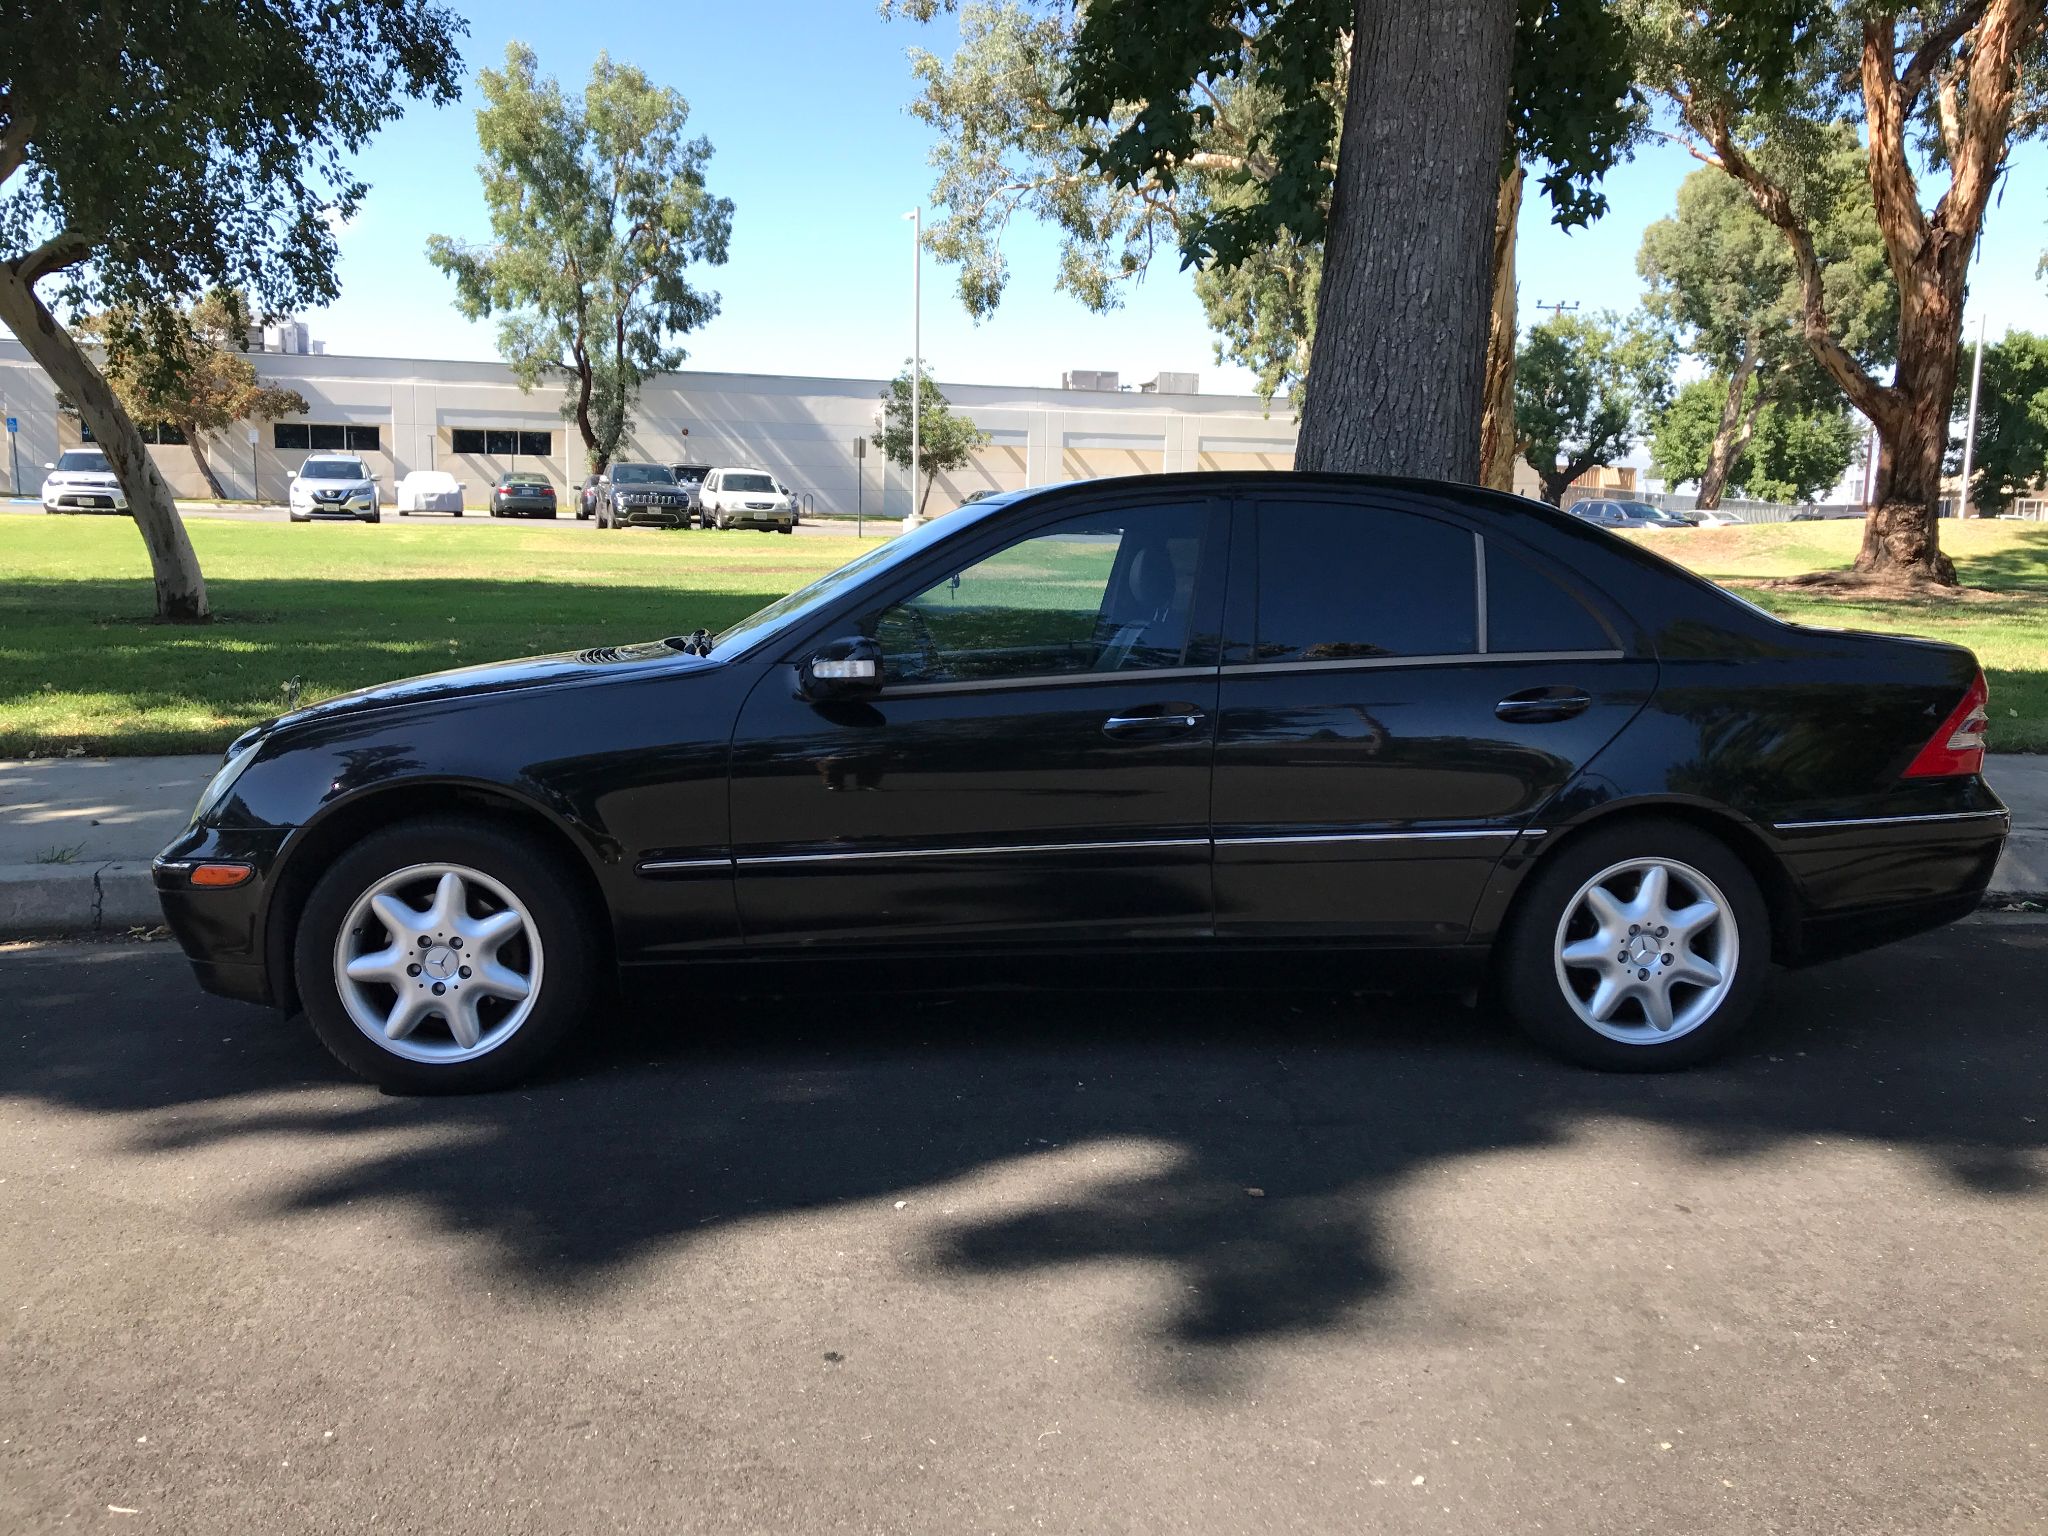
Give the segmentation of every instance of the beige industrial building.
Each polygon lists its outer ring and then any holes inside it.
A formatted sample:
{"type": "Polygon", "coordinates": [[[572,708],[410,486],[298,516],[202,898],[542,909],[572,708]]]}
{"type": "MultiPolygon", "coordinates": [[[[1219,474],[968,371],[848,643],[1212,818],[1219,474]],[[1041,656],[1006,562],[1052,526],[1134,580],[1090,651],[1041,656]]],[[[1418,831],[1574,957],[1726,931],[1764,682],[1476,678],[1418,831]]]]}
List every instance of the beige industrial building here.
{"type": "MultiPolygon", "coordinates": [[[[265,379],[299,391],[311,406],[303,417],[245,425],[207,441],[208,459],[229,497],[283,500],[290,473],[309,451],[346,448],[361,453],[387,488],[411,469],[444,468],[466,483],[472,504],[505,469],[541,469],[563,490],[578,483],[585,471],[581,443],[559,413],[560,392],[550,385],[526,394],[501,364],[351,356],[308,351],[301,332],[295,350],[250,353],[265,379]]],[[[945,511],[975,490],[1015,488],[1077,478],[1156,471],[1291,467],[1296,427],[1286,403],[1197,393],[1194,375],[1165,374],[1132,390],[1111,375],[1068,374],[1061,389],[941,383],[954,410],[973,419],[991,438],[971,465],[934,479],[928,509],[945,511]]],[[[680,371],[648,381],[634,414],[636,425],[621,458],[763,467],[792,489],[810,514],[901,516],[908,507],[908,476],[862,443],[876,433],[886,381],[680,371]]],[[[82,438],[78,418],[59,411],[48,381],[12,338],[0,338],[0,398],[18,425],[19,493],[34,494],[45,463],[82,438]]],[[[160,441],[152,453],[178,495],[208,494],[187,445],[160,441]]],[[[0,442],[0,478],[10,469],[0,442]]]]}

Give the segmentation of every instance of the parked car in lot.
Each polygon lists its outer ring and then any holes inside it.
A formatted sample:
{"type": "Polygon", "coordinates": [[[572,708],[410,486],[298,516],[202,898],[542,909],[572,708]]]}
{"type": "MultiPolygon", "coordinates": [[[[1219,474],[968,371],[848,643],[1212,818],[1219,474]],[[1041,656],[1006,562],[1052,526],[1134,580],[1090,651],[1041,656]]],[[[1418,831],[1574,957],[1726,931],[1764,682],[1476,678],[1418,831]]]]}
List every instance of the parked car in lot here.
{"type": "Polygon", "coordinates": [[[604,475],[594,473],[585,476],[578,488],[576,518],[581,521],[592,518],[595,514],[604,484],[604,475]]]}
{"type": "Polygon", "coordinates": [[[1638,517],[1667,529],[1689,529],[1699,525],[1699,520],[1694,514],[1661,507],[1649,502],[1626,499],[1616,499],[1613,504],[1638,517]]]}
{"type": "Polygon", "coordinates": [[[679,613],[677,635],[389,683],[296,711],[240,736],[154,872],[168,920],[210,991],[305,1010],[321,1040],[352,1070],[396,1090],[476,1089],[519,1079],[593,1018],[609,977],[677,966],[754,970],[780,993],[809,975],[843,988],[865,961],[911,957],[921,975],[1026,955],[1042,977],[1100,960],[1122,978],[1148,960],[1184,983],[1214,956],[1251,956],[1279,972],[1491,992],[1533,1037],[1576,1061],[1612,1069],[1682,1068],[1724,1047],[1756,1005],[1773,963],[1802,965],[1942,924],[1975,908],[1989,882],[2009,818],[1981,775],[1987,694],[1974,656],[1955,645],[1788,625],[1646,550],[1520,498],[1424,481],[1302,474],[1199,473],[1095,481],[992,497],[896,539],[712,636],[679,613]]]}
{"type": "Polygon", "coordinates": [[[47,473],[41,488],[41,501],[46,513],[79,512],[125,512],[129,509],[124,494],[103,451],[95,447],[82,447],[63,451],[58,460],[43,464],[47,473]]]}
{"type": "Polygon", "coordinates": [[[663,464],[619,462],[610,466],[600,498],[597,515],[597,527],[615,529],[637,526],[689,528],[691,519],[691,498],[688,491],[677,484],[673,472],[663,464]]]}
{"type": "Polygon", "coordinates": [[[442,512],[461,518],[464,510],[463,498],[466,487],[445,470],[415,470],[400,478],[395,489],[396,509],[401,517],[417,513],[442,512]]]}
{"type": "Polygon", "coordinates": [[[1721,528],[1741,525],[1743,520],[1718,508],[1701,511],[1696,509],[1690,514],[1696,526],[1707,528],[1721,528]]]}
{"type": "Polygon", "coordinates": [[[669,466],[678,485],[689,493],[692,515],[701,513],[701,487],[712,466],[693,463],[678,463],[669,466]]]}
{"type": "Polygon", "coordinates": [[[492,517],[524,517],[535,516],[553,519],[557,516],[557,494],[552,484],[540,472],[512,470],[501,474],[494,485],[488,508],[492,517]]]}
{"type": "Polygon", "coordinates": [[[793,500],[766,471],[722,466],[711,470],[704,480],[699,494],[703,521],[717,528],[751,527],[791,533],[797,520],[793,500]]]}
{"type": "Polygon", "coordinates": [[[1604,528],[1617,529],[1668,529],[1669,525],[1643,515],[1626,504],[1618,501],[1599,499],[1589,499],[1577,502],[1565,509],[1569,515],[1604,528]]]}
{"type": "Polygon", "coordinates": [[[287,508],[292,523],[335,518],[377,523],[381,521],[379,491],[373,474],[362,458],[345,453],[316,453],[308,455],[291,476],[287,508]]]}

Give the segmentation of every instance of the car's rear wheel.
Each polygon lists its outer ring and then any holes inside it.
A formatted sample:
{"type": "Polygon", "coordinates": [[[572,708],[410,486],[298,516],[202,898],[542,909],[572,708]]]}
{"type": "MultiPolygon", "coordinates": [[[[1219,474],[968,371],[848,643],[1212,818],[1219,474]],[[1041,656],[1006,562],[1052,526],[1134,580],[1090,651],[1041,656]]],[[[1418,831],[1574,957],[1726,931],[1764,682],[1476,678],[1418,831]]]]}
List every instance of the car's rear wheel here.
{"type": "Polygon", "coordinates": [[[550,850],[522,835],[460,818],[428,818],[396,824],[364,839],[335,861],[314,887],[300,920],[294,947],[294,977],[308,1017],[321,1042],[352,1072],[390,1091],[413,1093],[476,1091],[503,1086],[535,1071],[582,1021],[597,990],[595,973],[601,950],[575,874],[550,850]]]}
{"type": "Polygon", "coordinates": [[[1594,831],[1564,847],[1539,867],[1517,905],[1503,943],[1499,976],[1509,1008],[1525,1033],[1559,1054],[1595,1068],[1629,1071],[1669,1070],[1694,1065],[1721,1051],[1747,1021],[1763,988],[1770,961],[1769,912],[1754,877],[1726,843],[1699,829],[1679,822],[1642,820],[1594,831]]]}

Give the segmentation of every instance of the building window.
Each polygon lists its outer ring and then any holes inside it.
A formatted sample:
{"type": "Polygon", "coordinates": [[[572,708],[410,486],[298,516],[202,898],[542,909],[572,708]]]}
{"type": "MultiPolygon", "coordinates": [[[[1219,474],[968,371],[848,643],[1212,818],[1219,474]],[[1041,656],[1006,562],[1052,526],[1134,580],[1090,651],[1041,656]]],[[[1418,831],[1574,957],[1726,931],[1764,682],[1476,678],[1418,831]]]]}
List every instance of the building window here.
{"type": "Polygon", "coordinates": [[[145,441],[152,444],[181,446],[187,444],[187,437],[180,428],[166,423],[158,423],[139,427],[141,434],[145,441]]]}
{"type": "Polygon", "coordinates": [[[552,455],[552,433],[498,429],[452,428],[451,433],[451,450],[458,454],[509,457],[513,456],[548,457],[552,455]]]}
{"type": "Polygon", "coordinates": [[[275,422],[273,426],[273,445],[278,450],[343,451],[372,452],[381,450],[381,429],[378,425],[328,424],[297,422],[275,422]]]}

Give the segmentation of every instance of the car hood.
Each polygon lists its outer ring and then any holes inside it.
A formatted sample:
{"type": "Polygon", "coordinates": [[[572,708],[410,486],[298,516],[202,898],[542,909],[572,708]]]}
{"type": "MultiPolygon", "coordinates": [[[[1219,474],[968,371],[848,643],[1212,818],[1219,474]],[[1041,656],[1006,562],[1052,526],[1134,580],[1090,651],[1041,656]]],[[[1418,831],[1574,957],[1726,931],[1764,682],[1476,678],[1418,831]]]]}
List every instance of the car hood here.
{"type": "Polygon", "coordinates": [[[703,670],[713,664],[705,658],[686,654],[661,640],[475,665],[403,679],[343,694],[279,717],[267,729],[278,730],[389,707],[482,696],[551,685],[627,676],[658,666],[671,673],[703,670]]]}
{"type": "Polygon", "coordinates": [[[366,479],[353,481],[334,479],[303,479],[293,482],[294,491],[304,490],[309,494],[315,491],[340,491],[352,493],[367,491],[375,485],[374,480],[366,479]]]}

